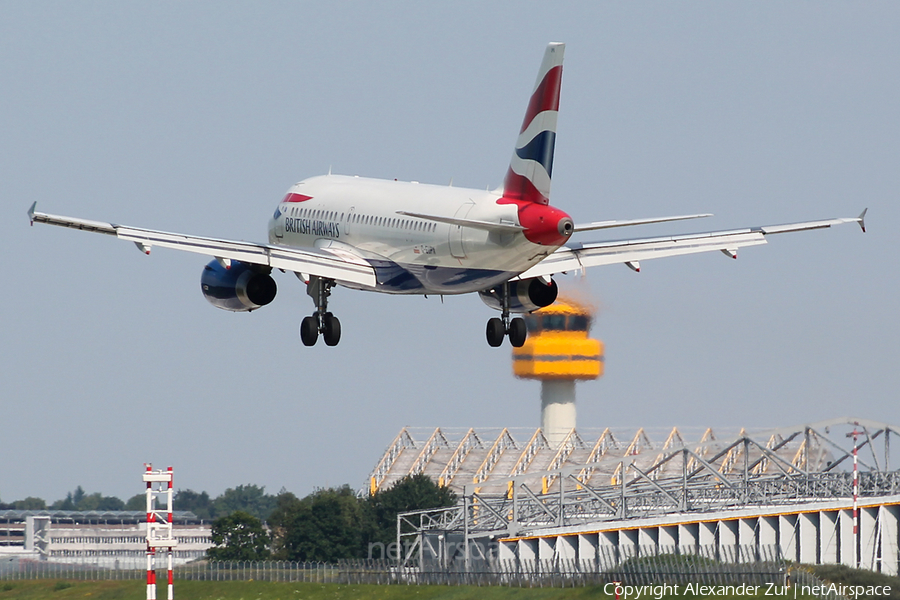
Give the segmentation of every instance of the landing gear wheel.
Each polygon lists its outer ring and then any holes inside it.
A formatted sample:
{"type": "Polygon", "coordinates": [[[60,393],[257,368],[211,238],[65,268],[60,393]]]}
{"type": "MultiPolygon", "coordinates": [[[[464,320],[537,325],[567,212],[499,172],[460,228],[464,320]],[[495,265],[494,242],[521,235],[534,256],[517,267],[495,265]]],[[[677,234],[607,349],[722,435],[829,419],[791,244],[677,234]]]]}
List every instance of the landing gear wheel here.
{"type": "Polygon", "coordinates": [[[511,345],[516,348],[524,346],[527,336],[527,331],[524,319],[520,318],[515,318],[510,321],[508,333],[511,345]]]}
{"type": "Polygon", "coordinates": [[[323,337],[324,341],[327,346],[335,346],[339,343],[341,335],[341,327],[339,319],[330,313],[326,313],[324,316],[324,328],[323,337]]]}
{"type": "Polygon", "coordinates": [[[315,345],[318,338],[318,320],[313,316],[306,316],[301,322],[299,330],[302,343],[306,346],[311,346],[315,345]]]}
{"type": "Polygon", "coordinates": [[[488,344],[492,347],[498,347],[502,345],[505,334],[505,328],[503,322],[500,318],[495,317],[488,320],[486,330],[486,336],[488,344]]]}

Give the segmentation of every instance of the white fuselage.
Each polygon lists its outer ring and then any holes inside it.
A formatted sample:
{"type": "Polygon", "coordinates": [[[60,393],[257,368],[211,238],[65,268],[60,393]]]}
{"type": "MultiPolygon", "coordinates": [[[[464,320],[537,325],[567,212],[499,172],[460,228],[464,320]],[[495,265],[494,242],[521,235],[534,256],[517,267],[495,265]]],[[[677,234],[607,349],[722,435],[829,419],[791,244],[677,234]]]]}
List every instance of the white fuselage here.
{"type": "Polygon", "coordinates": [[[412,294],[433,293],[452,294],[479,291],[509,279],[533,266],[559,246],[534,244],[521,232],[498,232],[403,215],[398,212],[512,225],[520,225],[516,204],[497,202],[503,198],[498,192],[346,176],[327,175],[307,179],[292,186],[269,223],[270,244],[298,248],[314,248],[356,257],[375,267],[378,284],[372,289],[383,292],[412,294]]]}

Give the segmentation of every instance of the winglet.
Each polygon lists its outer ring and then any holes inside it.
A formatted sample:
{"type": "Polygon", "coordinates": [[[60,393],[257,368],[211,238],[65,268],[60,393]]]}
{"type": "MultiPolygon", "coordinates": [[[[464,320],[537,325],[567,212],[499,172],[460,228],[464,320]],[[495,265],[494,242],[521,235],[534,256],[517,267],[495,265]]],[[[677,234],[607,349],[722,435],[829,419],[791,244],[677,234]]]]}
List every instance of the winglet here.
{"type": "Polygon", "coordinates": [[[863,233],[865,233],[866,232],[865,223],[864,219],[868,209],[867,206],[858,217],[858,222],[860,226],[863,233]]]}
{"type": "Polygon", "coordinates": [[[31,206],[28,211],[29,221],[30,221],[30,225],[33,226],[34,221],[34,217],[36,205],[36,200],[31,206]]]}

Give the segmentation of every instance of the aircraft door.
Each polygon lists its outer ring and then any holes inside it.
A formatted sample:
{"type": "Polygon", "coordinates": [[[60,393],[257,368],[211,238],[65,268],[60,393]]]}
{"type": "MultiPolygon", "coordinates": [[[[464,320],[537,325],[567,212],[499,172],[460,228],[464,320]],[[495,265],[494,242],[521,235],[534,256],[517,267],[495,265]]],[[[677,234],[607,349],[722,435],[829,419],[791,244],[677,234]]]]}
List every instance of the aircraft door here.
{"type": "Polygon", "coordinates": [[[355,231],[355,226],[354,222],[355,216],[355,206],[352,207],[351,206],[347,215],[346,221],[344,224],[344,232],[348,235],[353,231],[355,231]]]}
{"type": "MultiPolygon", "coordinates": [[[[449,238],[449,245],[452,256],[459,258],[465,258],[466,254],[463,239],[463,227],[458,225],[450,225],[449,238]]],[[[465,219],[469,212],[474,206],[474,202],[470,201],[461,205],[455,213],[454,218],[465,219]]]]}
{"type": "Polygon", "coordinates": [[[274,233],[275,237],[279,239],[283,238],[285,229],[284,224],[285,217],[283,212],[280,206],[276,211],[273,226],[274,233]]]}

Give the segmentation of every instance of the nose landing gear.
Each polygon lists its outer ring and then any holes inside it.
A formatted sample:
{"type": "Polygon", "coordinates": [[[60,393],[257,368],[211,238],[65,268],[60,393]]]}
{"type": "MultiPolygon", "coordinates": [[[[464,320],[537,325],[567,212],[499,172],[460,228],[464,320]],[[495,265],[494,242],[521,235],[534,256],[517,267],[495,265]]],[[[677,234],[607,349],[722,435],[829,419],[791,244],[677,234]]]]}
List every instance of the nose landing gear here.
{"type": "Polygon", "coordinates": [[[510,320],[509,301],[509,282],[503,284],[501,291],[501,318],[495,317],[488,320],[486,330],[486,336],[488,344],[492,347],[498,347],[502,345],[504,337],[509,336],[510,343],[514,347],[520,347],[524,345],[527,337],[527,331],[524,319],[517,317],[510,320]]]}
{"type": "Polygon", "coordinates": [[[311,276],[307,285],[307,294],[316,302],[316,310],[313,315],[305,317],[301,322],[299,330],[301,341],[306,346],[312,346],[316,344],[320,332],[327,346],[335,346],[339,343],[341,335],[341,328],[340,321],[332,313],[327,311],[328,298],[335,284],[334,280],[311,276]]]}

